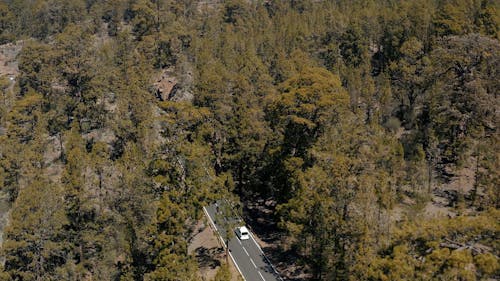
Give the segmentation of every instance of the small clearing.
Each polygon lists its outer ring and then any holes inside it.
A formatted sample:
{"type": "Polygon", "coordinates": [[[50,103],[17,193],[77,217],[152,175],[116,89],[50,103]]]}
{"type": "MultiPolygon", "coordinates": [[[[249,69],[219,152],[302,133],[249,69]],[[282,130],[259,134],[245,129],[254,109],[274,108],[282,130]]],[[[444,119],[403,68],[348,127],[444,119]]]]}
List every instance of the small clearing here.
{"type": "MultiPolygon", "coordinates": [[[[204,281],[213,280],[222,263],[226,261],[224,248],[222,246],[213,229],[209,225],[205,218],[199,221],[195,226],[193,236],[190,240],[188,247],[189,254],[193,254],[195,256],[198,263],[200,279],[204,281]]],[[[242,280],[239,273],[230,259],[230,269],[232,278],[231,281],[237,281],[242,280]]]]}
{"type": "Polygon", "coordinates": [[[0,45],[0,76],[7,76],[14,79],[18,74],[19,70],[18,69],[18,65],[17,56],[22,48],[22,41],[0,45]]]}

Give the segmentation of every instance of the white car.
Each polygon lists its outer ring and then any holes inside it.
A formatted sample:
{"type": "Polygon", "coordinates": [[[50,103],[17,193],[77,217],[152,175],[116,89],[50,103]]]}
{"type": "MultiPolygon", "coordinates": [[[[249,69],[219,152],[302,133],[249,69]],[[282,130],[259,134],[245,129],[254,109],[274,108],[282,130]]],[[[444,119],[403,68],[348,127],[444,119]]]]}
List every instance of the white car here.
{"type": "Polygon", "coordinates": [[[239,239],[242,240],[246,240],[250,238],[248,229],[244,226],[241,226],[236,228],[236,233],[239,239]]]}

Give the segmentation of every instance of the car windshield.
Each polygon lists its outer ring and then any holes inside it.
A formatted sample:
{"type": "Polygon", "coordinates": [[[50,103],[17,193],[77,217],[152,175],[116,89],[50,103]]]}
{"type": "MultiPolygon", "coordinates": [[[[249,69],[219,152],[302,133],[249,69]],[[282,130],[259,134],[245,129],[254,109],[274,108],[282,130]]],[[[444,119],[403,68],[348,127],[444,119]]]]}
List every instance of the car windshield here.
{"type": "Polygon", "coordinates": [[[242,232],[242,235],[248,235],[248,233],[246,232],[242,232]]]}

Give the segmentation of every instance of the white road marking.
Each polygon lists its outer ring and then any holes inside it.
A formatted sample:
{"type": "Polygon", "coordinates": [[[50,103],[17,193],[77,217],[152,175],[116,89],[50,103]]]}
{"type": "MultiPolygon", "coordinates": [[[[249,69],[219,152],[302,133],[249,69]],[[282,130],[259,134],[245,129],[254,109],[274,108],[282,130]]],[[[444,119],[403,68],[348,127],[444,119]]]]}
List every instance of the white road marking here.
{"type": "MultiPolygon", "coordinates": [[[[254,238],[252,233],[249,233],[250,236],[253,241],[257,247],[260,251],[267,262],[271,267],[280,280],[283,280],[280,275],[272,264],[267,257],[260,246],[256,241],[254,238]]],[[[260,272],[259,273],[260,275],[260,272]]]]}
{"type": "Polygon", "coordinates": [[[237,269],[242,277],[244,281],[246,281],[246,280],[242,272],[236,262],[232,254],[231,253],[230,251],[229,254],[231,258],[237,269]]]}
{"type": "MultiPolygon", "coordinates": [[[[254,243],[262,254],[263,254],[263,256],[267,262],[272,268],[276,274],[277,278],[279,278],[279,280],[283,281],[283,280],[279,275],[279,274],[271,263],[265,255],[262,249],[258,243],[256,241],[251,233],[250,232],[250,236],[254,243]]],[[[203,207],[203,209],[210,222],[215,229],[218,234],[219,238],[226,249],[227,246],[228,247],[220,235],[219,231],[216,226],[210,215],[205,207],[203,207]]],[[[229,255],[231,259],[235,265],[240,274],[243,278],[243,280],[246,280],[236,261],[230,251],[229,250],[229,255]]],[[[256,270],[263,281],[267,281],[266,280],[258,269],[256,270]]],[[[243,248],[248,257],[250,255],[249,254],[245,248],[243,246],[243,248]]],[[[257,268],[255,264],[251,258],[250,259],[255,268],[257,268]]],[[[241,240],[237,239],[240,244],[241,245],[242,245],[241,240]]]]}
{"type": "Polygon", "coordinates": [[[252,258],[250,258],[250,260],[254,267],[257,268],[257,267],[252,258]]]}
{"type": "Polygon", "coordinates": [[[218,230],[215,224],[211,218],[208,212],[204,206],[203,209],[205,212],[211,223],[214,227],[217,232],[218,230]]]}
{"type": "MultiPolygon", "coordinates": [[[[211,218],[208,212],[204,206],[203,209],[205,213],[209,219],[211,223],[215,228],[218,234],[219,238],[222,242],[224,245],[225,248],[226,246],[226,245],[222,238],[218,232],[217,228],[211,218]]],[[[241,270],[235,260],[232,254],[231,255],[231,251],[229,251],[229,255],[231,259],[236,267],[238,271],[242,277],[244,281],[246,281],[246,279],[243,274],[241,270]]]]}
{"type": "Polygon", "coordinates": [[[210,222],[215,229],[218,234],[219,238],[222,243],[225,249],[226,245],[224,241],[221,236],[220,237],[219,231],[216,226],[214,222],[211,218],[208,212],[204,206],[203,209],[210,222]]]}
{"type": "Polygon", "coordinates": [[[254,234],[250,233],[250,236],[253,241],[262,254],[264,254],[264,253],[260,246],[253,237],[253,235],[254,234]]]}

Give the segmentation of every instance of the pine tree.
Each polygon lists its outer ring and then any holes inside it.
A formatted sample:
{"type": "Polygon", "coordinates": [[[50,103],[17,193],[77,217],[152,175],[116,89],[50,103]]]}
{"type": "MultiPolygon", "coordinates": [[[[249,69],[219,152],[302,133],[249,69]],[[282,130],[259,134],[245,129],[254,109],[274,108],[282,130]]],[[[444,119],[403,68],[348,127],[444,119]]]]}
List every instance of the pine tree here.
{"type": "Polygon", "coordinates": [[[68,245],[65,240],[65,233],[64,229],[68,222],[64,212],[63,192],[61,187],[55,184],[47,182],[37,176],[29,186],[20,191],[19,196],[13,208],[11,222],[5,231],[3,247],[3,252],[6,259],[4,269],[13,279],[30,280],[39,280],[49,278],[59,266],[65,263],[68,258],[68,245]]]}

